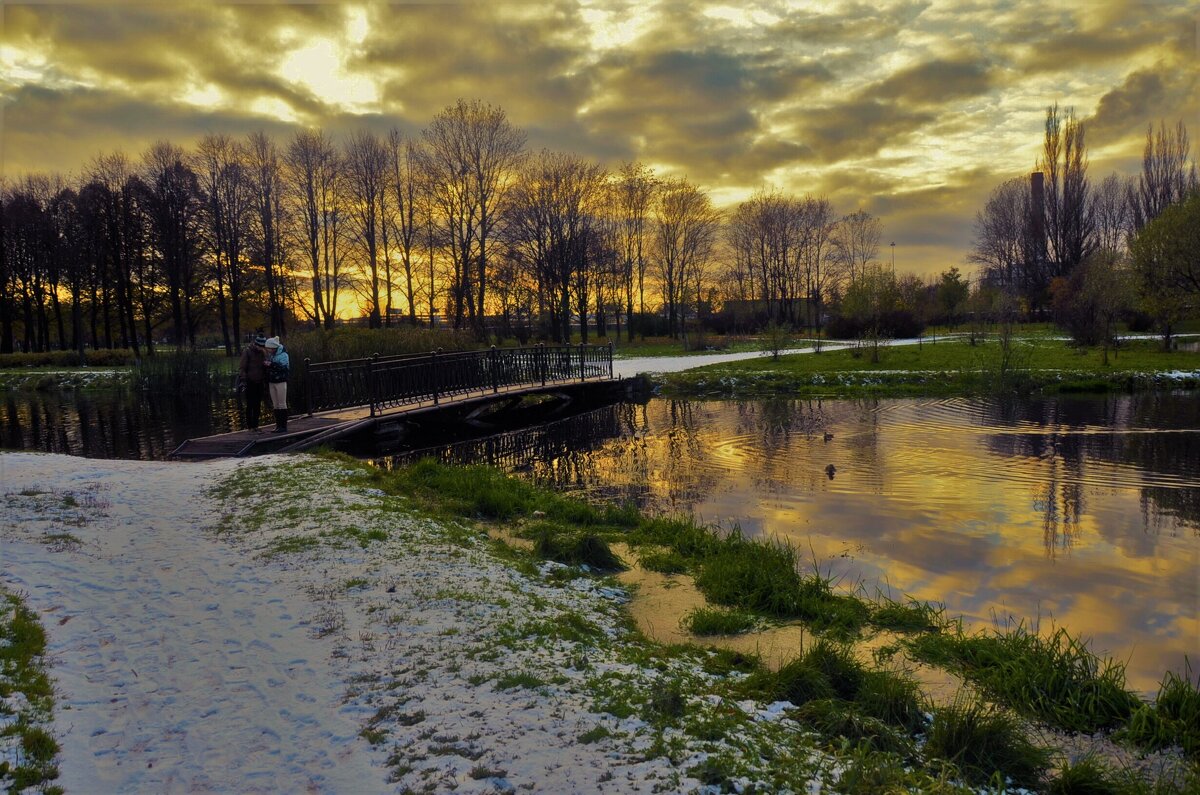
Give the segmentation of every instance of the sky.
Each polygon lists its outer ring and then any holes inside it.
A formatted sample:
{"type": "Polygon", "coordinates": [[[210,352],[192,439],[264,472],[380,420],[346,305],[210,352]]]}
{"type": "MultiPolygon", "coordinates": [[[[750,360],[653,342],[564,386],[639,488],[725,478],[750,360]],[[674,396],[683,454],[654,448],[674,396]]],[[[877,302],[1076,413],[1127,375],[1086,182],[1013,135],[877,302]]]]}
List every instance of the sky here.
{"type": "Polygon", "coordinates": [[[9,180],[31,172],[81,173],[96,155],[120,149],[135,157],[160,138],[188,146],[205,133],[267,131],[283,141],[299,128],[320,126],[337,136],[362,128],[418,134],[436,113],[461,97],[497,104],[527,133],[529,148],[572,151],[612,166],[637,158],[666,174],[684,175],[710,190],[719,207],[732,207],[761,187],[829,197],[840,214],[866,209],[884,222],[880,260],[890,260],[894,241],[897,270],[931,275],[953,265],[966,269],[974,218],[992,187],[1034,169],[1047,106],[1055,102],[1084,119],[1093,180],[1138,169],[1147,123],[1183,121],[1200,140],[1200,2],[1006,2],[661,2],[613,0],[499,3],[111,3],[15,3],[0,1],[0,166],[9,180]]]}

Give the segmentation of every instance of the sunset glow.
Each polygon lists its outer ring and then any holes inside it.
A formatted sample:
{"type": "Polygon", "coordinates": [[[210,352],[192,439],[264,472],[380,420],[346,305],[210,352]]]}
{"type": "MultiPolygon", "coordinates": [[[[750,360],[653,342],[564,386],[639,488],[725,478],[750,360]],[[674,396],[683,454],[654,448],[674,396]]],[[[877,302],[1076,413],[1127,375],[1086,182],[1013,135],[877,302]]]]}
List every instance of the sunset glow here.
{"type": "Polygon", "coordinates": [[[528,4],[151,6],[6,4],[0,47],[4,174],[10,179],[35,171],[77,172],[97,153],[119,149],[136,154],[161,137],[187,144],[208,131],[239,135],[259,128],[283,138],[301,126],[320,126],[341,137],[358,128],[420,130],[437,111],[463,96],[499,104],[528,134],[530,147],[573,151],[612,166],[635,157],[701,183],[726,207],[762,186],[830,196],[841,213],[862,207],[879,216],[904,268],[927,274],[965,261],[974,214],[993,185],[1034,168],[1046,106],[1057,102],[1085,120],[1095,179],[1136,169],[1147,123],[1196,120],[1199,110],[1196,4],[1003,2],[978,6],[896,2],[879,5],[794,3],[647,5],[591,1],[544,6],[528,4]]]}

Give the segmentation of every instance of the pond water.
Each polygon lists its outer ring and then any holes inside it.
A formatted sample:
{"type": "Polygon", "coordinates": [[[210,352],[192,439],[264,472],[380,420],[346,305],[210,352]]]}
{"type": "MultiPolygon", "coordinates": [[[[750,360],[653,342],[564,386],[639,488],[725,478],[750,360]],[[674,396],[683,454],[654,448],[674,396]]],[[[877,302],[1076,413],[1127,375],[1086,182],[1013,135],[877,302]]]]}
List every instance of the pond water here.
{"type": "MultiPolygon", "coordinates": [[[[522,431],[466,441],[432,451],[445,460],[495,464],[544,484],[590,497],[631,501],[653,512],[684,513],[752,535],[786,538],[846,586],[943,602],[978,628],[1010,620],[1062,625],[1092,640],[1094,649],[1128,662],[1130,685],[1151,693],[1165,670],[1185,671],[1185,659],[1200,660],[1200,396],[1192,392],[1019,400],[852,400],[692,401],[655,398],[644,404],[617,404],[522,431]]],[[[82,392],[71,393],[0,392],[0,448],[37,449],[95,457],[162,458],[185,438],[224,431],[237,425],[238,405],[228,397],[150,399],[136,392],[82,392]]]]}
{"type": "Polygon", "coordinates": [[[0,391],[0,449],[30,449],[96,458],[163,459],[187,438],[225,432],[240,426],[238,401],[227,395],[153,396],[137,390],[114,389],[47,392],[18,390],[0,391]]]}
{"type": "Polygon", "coordinates": [[[436,452],[445,460],[493,462],[547,485],[596,497],[632,501],[655,512],[685,513],[753,535],[785,538],[846,585],[945,602],[951,615],[962,614],[976,628],[1011,620],[1062,626],[1092,639],[1094,649],[1127,662],[1130,685],[1152,693],[1165,670],[1184,671],[1186,658],[1200,659],[1200,402],[1194,392],[1000,401],[956,400],[695,401],[655,399],[646,404],[609,407],[532,430],[463,443],[436,452]]]}

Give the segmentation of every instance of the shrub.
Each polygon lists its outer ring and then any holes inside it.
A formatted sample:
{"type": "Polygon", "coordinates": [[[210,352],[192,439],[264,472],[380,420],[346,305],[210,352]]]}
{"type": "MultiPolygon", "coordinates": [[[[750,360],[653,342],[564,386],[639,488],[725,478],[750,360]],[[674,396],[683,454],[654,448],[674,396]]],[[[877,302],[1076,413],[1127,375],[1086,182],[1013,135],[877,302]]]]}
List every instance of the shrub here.
{"type": "Polygon", "coordinates": [[[835,694],[834,690],[828,679],[823,673],[812,666],[801,657],[786,664],[773,674],[760,674],[754,684],[759,684],[771,697],[788,701],[797,705],[802,705],[810,701],[832,698],[835,694]]]}
{"type": "Polygon", "coordinates": [[[937,630],[941,625],[944,608],[910,599],[905,604],[886,598],[882,603],[875,607],[871,614],[870,620],[873,625],[885,629],[901,632],[919,632],[937,630]]]}

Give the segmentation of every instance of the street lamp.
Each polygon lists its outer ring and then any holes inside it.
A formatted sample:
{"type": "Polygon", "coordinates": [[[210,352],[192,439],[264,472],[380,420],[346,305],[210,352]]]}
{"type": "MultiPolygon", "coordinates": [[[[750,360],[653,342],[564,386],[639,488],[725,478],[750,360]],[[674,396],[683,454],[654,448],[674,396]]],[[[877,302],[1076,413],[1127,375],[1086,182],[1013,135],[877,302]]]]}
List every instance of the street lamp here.
{"type": "Polygon", "coordinates": [[[890,243],[892,255],[892,275],[895,276],[895,247],[896,245],[894,241],[890,243]]]}

